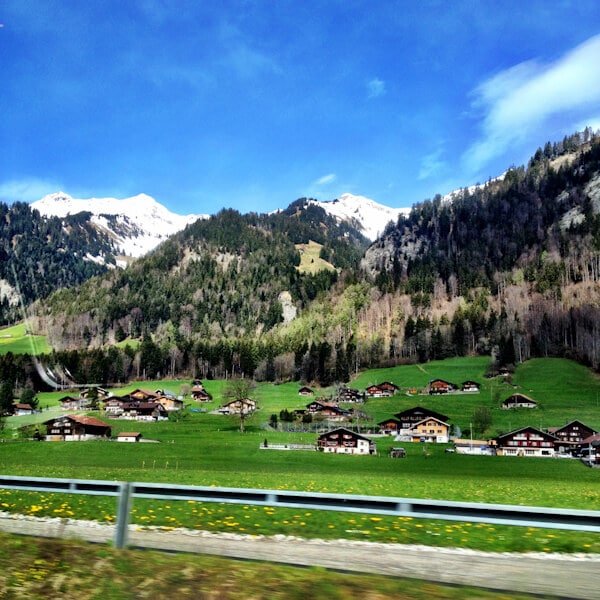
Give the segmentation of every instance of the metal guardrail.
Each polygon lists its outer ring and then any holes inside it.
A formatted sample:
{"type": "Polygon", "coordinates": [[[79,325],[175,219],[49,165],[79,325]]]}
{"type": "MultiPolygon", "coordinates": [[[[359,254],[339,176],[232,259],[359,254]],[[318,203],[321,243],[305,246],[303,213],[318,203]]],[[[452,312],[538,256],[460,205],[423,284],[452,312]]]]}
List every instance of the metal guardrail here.
{"type": "Polygon", "coordinates": [[[127,534],[133,498],[142,498],[171,501],[179,500],[233,504],[245,504],[276,507],[360,513],[440,520],[445,520],[593,532],[600,532],[600,511],[506,505],[361,495],[315,493],[274,490],[174,485],[170,484],[25,477],[0,475],[0,489],[110,496],[118,497],[115,545],[118,549],[127,545],[127,534]]]}

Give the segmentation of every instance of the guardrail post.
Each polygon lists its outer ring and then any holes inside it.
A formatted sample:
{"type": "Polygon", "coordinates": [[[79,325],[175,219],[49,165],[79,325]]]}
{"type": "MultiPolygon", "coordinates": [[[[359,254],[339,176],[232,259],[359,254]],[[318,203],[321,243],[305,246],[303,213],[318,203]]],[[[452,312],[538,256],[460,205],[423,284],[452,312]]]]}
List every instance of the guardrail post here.
{"type": "Polygon", "coordinates": [[[132,490],[132,484],[128,482],[121,482],[120,487],[120,493],[118,499],[118,504],[117,519],[115,537],[115,547],[118,549],[122,549],[126,546],[127,540],[127,533],[130,515],[132,490]]]}

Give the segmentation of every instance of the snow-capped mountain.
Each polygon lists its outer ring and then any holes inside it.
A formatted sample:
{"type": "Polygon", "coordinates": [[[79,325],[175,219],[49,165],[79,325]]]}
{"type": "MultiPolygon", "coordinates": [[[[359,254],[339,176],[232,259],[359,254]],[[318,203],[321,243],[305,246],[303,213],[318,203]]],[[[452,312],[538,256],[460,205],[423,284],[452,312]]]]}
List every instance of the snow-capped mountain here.
{"type": "MultiPolygon", "coordinates": [[[[91,213],[90,221],[100,230],[104,232],[113,240],[115,249],[118,254],[135,258],[146,254],[166,239],[200,218],[207,218],[209,215],[176,215],[148,195],[140,194],[126,199],[106,198],[76,199],[61,191],[48,195],[31,204],[31,208],[38,210],[43,216],[55,216],[61,218],[83,212],[91,213]]],[[[88,257],[93,260],[98,257],[88,257]]]]}
{"type": "Polygon", "coordinates": [[[383,231],[389,221],[396,222],[400,214],[408,215],[410,208],[391,208],[378,203],[366,197],[345,193],[335,200],[327,201],[310,200],[310,202],[322,208],[330,215],[342,221],[348,221],[370,240],[374,241],[383,231]]]}

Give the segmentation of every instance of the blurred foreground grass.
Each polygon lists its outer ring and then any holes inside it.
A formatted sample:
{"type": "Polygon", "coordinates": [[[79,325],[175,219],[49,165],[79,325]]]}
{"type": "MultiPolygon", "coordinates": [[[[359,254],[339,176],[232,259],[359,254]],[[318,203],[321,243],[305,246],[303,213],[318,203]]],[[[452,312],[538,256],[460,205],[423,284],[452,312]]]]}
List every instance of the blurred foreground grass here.
{"type": "Polygon", "coordinates": [[[322,568],[300,568],[261,562],[241,561],[201,555],[169,554],[153,551],[125,550],[73,541],[16,536],[0,533],[0,599],[5,600],[75,598],[79,600],[131,600],[143,598],[159,599],[236,600],[278,600],[315,598],[344,599],[351,597],[378,600],[401,598],[408,600],[464,600],[485,598],[489,600],[523,600],[534,597],[458,586],[444,586],[421,581],[379,576],[333,572],[322,568]]]}

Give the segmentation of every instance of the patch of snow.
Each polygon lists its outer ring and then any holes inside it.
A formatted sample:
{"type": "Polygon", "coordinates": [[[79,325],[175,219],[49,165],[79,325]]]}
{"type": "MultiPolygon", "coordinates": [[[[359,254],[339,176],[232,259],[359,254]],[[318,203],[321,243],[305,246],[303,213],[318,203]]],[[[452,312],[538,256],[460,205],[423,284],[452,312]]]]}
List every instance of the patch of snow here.
{"type": "Polygon", "coordinates": [[[31,208],[37,210],[44,216],[55,216],[61,218],[87,211],[92,214],[91,221],[95,226],[104,231],[112,238],[121,254],[137,258],[149,252],[169,237],[201,218],[208,218],[208,215],[178,215],[171,212],[153,198],[145,194],[140,194],[126,199],[105,198],[75,199],[62,191],[48,195],[31,204],[31,208]]]}
{"type": "Polygon", "coordinates": [[[372,241],[376,240],[383,232],[387,224],[391,221],[395,223],[400,215],[409,215],[411,208],[392,208],[378,203],[371,199],[361,196],[345,193],[335,200],[329,201],[323,201],[311,200],[310,202],[324,209],[327,213],[341,221],[348,221],[360,230],[363,235],[372,241]]]}

